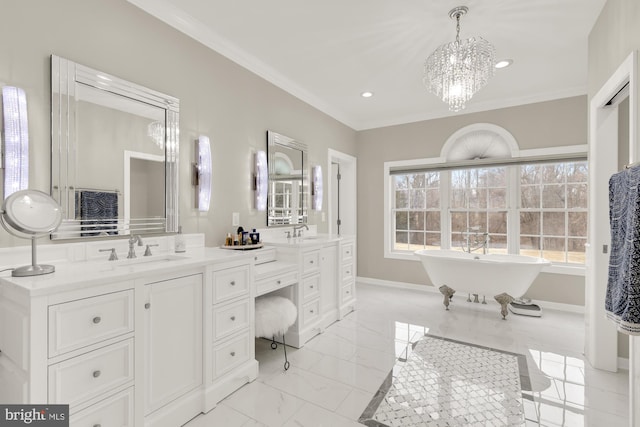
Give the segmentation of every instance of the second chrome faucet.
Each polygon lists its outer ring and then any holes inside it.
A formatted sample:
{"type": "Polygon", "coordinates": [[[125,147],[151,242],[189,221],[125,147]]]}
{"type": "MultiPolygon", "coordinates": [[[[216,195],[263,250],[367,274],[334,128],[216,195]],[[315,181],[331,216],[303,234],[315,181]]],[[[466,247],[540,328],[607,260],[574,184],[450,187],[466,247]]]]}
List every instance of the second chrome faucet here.
{"type": "Polygon", "coordinates": [[[136,242],[138,246],[143,246],[143,242],[141,236],[139,235],[131,235],[128,242],[129,242],[129,249],[128,253],[127,258],[128,259],[136,258],[135,247],[136,242]]]}

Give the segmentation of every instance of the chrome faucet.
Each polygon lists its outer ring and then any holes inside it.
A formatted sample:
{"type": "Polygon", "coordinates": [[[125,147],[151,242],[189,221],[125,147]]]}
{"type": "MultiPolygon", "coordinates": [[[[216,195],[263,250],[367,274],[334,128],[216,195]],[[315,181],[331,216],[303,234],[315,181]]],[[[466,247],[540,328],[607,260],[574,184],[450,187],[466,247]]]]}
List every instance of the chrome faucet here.
{"type": "Polygon", "coordinates": [[[483,254],[488,254],[488,247],[490,238],[488,232],[480,232],[479,227],[475,226],[476,227],[471,227],[461,233],[465,236],[465,246],[463,246],[463,251],[470,253],[482,247],[483,254]]]}
{"type": "Polygon", "coordinates": [[[304,227],[308,232],[309,228],[306,224],[301,224],[297,226],[294,226],[293,229],[293,237],[302,237],[302,233],[301,229],[304,227]],[[298,234],[296,236],[296,230],[298,230],[298,234]]]}
{"type": "Polygon", "coordinates": [[[129,249],[128,253],[127,258],[128,259],[136,258],[136,254],[135,252],[134,245],[137,243],[138,246],[143,246],[143,244],[142,239],[140,235],[131,235],[128,241],[129,245],[129,249]]]}

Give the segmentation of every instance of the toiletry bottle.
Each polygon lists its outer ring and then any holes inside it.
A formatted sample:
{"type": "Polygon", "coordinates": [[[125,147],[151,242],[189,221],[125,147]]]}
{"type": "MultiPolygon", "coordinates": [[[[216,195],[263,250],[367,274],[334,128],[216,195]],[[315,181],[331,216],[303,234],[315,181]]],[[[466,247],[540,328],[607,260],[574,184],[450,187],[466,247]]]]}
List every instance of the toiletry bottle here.
{"type": "Polygon", "coordinates": [[[225,246],[232,246],[233,244],[233,240],[231,236],[231,233],[228,233],[226,238],[225,241],[225,246]]]}
{"type": "Polygon", "coordinates": [[[175,236],[175,252],[178,253],[182,253],[186,252],[186,245],[183,234],[182,233],[182,226],[179,226],[178,231],[178,232],[175,236]]]}
{"type": "Polygon", "coordinates": [[[242,226],[239,226],[237,230],[237,236],[239,244],[239,245],[243,245],[244,244],[243,239],[243,234],[244,230],[242,226]]]}
{"type": "Polygon", "coordinates": [[[260,235],[256,230],[254,227],[253,230],[250,234],[251,243],[254,244],[254,245],[259,243],[260,239],[259,237],[260,235]]]}

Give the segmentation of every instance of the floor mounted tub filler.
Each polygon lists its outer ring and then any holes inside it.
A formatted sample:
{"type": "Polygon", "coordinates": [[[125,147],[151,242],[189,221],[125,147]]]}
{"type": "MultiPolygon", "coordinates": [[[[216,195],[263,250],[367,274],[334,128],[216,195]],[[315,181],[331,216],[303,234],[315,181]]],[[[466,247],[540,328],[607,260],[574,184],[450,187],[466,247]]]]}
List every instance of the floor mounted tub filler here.
{"type": "Polygon", "coordinates": [[[478,294],[487,295],[493,295],[495,299],[501,306],[501,313],[504,320],[508,312],[507,306],[514,301],[514,297],[520,297],[524,295],[543,267],[550,265],[549,261],[541,258],[519,255],[489,254],[479,254],[450,250],[419,250],[414,253],[420,260],[433,284],[438,287],[444,298],[444,304],[447,310],[452,296],[457,291],[465,292],[476,296],[476,303],[478,294]]]}

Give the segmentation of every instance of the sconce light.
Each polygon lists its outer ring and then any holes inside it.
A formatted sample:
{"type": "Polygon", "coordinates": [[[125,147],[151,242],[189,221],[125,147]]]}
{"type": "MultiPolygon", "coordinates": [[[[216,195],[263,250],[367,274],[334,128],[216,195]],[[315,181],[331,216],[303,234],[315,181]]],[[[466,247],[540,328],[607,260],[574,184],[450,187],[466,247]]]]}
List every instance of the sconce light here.
{"type": "Polygon", "coordinates": [[[206,136],[200,136],[196,141],[196,150],[197,156],[196,163],[193,164],[193,183],[197,188],[197,195],[196,206],[199,211],[205,212],[209,210],[211,195],[212,165],[211,156],[210,139],[206,136]]]}
{"type": "Polygon", "coordinates": [[[29,164],[27,106],[26,96],[24,90],[16,87],[6,86],[2,88],[3,104],[4,132],[3,162],[4,174],[4,198],[17,191],[28,188],[29,164]]]}
{"type": "Polygon", "coordinates": [[[265,211],[267,204],[268,177],[267,168],[267,157],[265,151],[256,151],[254,159],[254,180],[255,202],[255,208],[259,211],[265,211]]]}
{"type": "Polygon", "coordinates": [[[312,168],[312,186],[311,190],[312,196],[312,209],[318,211],[322,211],[323,190],[323,186],[322,169],[320,165],[317,165],[312,168]]]}

